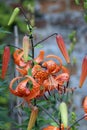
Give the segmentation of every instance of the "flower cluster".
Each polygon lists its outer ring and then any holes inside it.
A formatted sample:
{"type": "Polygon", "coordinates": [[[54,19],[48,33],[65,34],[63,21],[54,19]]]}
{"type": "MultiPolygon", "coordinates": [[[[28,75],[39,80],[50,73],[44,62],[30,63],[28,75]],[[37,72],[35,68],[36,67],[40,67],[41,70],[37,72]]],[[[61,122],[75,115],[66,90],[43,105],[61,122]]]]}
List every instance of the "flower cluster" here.
{"type": "MultiPolygon", "coordinates": [[[[23,45],[23,47],[24,48],[15,50],[15,51],[13,55],[14,62],[17,66],[16,70],[17,69],[21,76],[19,76],[11,80],[9,88],[10,88],[10,92],[15,95],[21,97],[27,102],[29,103],[31,100],[44,95],[45,93],[45,92],[54,90],[54,89],[58,90],[59,93],[63,93],[65,90],[65,83],[67,83],[68,82],[70,77],[69,72],[69,71],[62,63],[62,62],[61,58],[55,55],[50,54],[50,55],[45,56],[45,52],[42,50],[41,49],[39,55],[35,58],[33,59],[28,56],[28,52],[26,56],[26,62],[24,56],[26,52],[25,50],[28,48],[29,50],[30,48],[28,47],[23,45]],[[12,88],[15,81],[20,80],[18,79],[22,79],[22,81],[20,81],[15,89],[12,88]],[[58,63],[57,64],[54,60],[56,59],[58,63]],[[52,58],[53,60],[50,59],[52,58]]],[[[66,55],[67,53],[67,58],[68,57],[69,57],[68,54],[64,45],[64,43],[58,42],[58,38],[57,37],[57,41],[60,46],[61,43],[63,55],[66,57],[66,55]]],[[[27,38],[27,36],[26,35],[23,39],[23,43],[25,43],[25,45],[29,42],[27,38]]],[[[69,58],[66,59],[68,59],[68,63],[70,61],[69,58]]],[[[59,37],[59,38],[61,42],[61,37],[59,37]]]]}

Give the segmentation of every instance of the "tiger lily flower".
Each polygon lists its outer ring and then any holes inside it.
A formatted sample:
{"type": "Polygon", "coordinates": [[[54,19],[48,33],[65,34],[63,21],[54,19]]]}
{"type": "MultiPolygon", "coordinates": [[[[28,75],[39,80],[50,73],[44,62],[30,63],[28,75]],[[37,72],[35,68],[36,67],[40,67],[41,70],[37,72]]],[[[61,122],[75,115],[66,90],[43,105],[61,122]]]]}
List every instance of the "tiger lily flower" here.
{"type": "Polygon", "coordinates": [[[32,69],[32,61],[28,61],[25,66],[20,68],[21,67],[16,67],[17,71],[23,76],[27,75],[28,73],[28,71],[31,67],[32,69]]]}
{"type": "Polygon", "coordinates": [[[2,69],[1,78],[4,79],[6,74],[9,62],[10,58],[10,49],[7,45],[4,49],[3,57],[2,62],[2,69]]]}
{"type": "Polygon", "coordinates": [[[15,50],[15,53],[14,51],[13,56],[15,64],[21,67],[24,67],[26,64],[23,59],[22,57],[24,54],[23,50],[17,49],[19,50],[15,50]]]}
{"type": "Polygon", "coordinates": [[[58,64],[60,65],[56,64],[57,63],[52,60],[47,61],[42,64],[42,66],[47,68],[48,72],[51,74],[52,73],[56,73],[60,71],[62,66],[62,62],[61,58],[55,55],[47,55],[46,58],[53,58],[58,59],[56,60],[60,63],[58,64]]]}
{"type": "Polygon", "coordinates": [[[16,88],[15,91],[12,87],[13,85],[15,81],[16,81],[22,78],[21,76],[14,78],[10,83],[9,89],[11,93],[15,95],[16,96],[22,97],[27,96],[29,95],[30,91],[26,86],[27,83],[29,79],[26,79],[20,82],[16,88]]]}
{"type": "Polygon", "coordinates": [[[9,88],[10,92],[16,96],[21,97],[27,102],[29,103],[30,101],[31,100],[35,98],[39,95],[40,91],[40,85],[30,76],[26,76],[26,79],[25,79],[18,84],[16,88],[17,89],[14,89],[12,88],[15,81],[19,80],[20,79],[24,77],[20,76],[15,78],[10,82],[9,88]],[[30,80],[32,83],[32,88],[27,88],[27,85],[26,87],[27,83],[29,83],[30,80]]]}
{"type": "Polygon", "coordinates": [[[55,126],[50,126],[52,125],[45,127],[47,128],[42,129],[45,130],[64,130],[64,126],[65,125],[61,124],[61,128],[59,128],[55,126]]]}
{"type": "MultiPolygon", "coordinates": [[[[54,126],[49,126],[43,129],[44,130],[60,130],[58,127],[54,126]]],[[[64,130],[64,129],[63,128],[63,130],[64,130]]]]}
{"type": "Polygon", "coordinates": [[[57,44],[65,59],[67,63],[70,63],[70,59],[67,51],[66,48],[63,38],[61,35],[57,35],[56,38],[57,44]]]}
{"type": "Polygon", "coordinates": [[[83,60],[82,65],[82,69],[80,78],[79,87],[81,88],[87,76],[87,55],[86,55],[83,60]]]}
{"type": "Polygon", "coordinates": [[[82,105],[85,113],[84,117],[86,121],[87,119],[87,96],[85,96],[83,100],[82,105]]]}
{"type": "Polygon", "coordinates": [[[42,50],[40,50],[40,52],[38,56],[34,59],[36,61],[34,62],[41,63],[42,62],[44,58],[44,53],[46,53],[42,50]]]}

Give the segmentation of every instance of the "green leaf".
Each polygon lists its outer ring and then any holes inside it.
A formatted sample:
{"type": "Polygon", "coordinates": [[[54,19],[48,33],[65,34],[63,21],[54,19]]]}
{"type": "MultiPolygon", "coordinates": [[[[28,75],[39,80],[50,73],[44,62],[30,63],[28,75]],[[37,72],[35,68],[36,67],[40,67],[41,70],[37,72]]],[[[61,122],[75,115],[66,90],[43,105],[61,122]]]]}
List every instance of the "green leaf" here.
{"type": "Polygon", "coordinates": [[[28,70],[28,75],[31,76],[32,76],[32,69],[30,67],[28,70]]]}
{"type": "Polygon", "coordinates": [[[75,2],[78,6],[80,4],[80,0],[75,0],[75,2]]]}
{"type": "Polygon", "coordinates": [[[86,23],[87,21],[87,14],[84,14],[84,17],[86,23]]]}
{"type": "Polygon", "coordinates": [[[84,9],[87,9],[87,2],[84,2],[84,9]]]}
{"type": "Polygon", "coordinates": [[[36,48],[42,48],[44,47],[40,44],[39,44],[34,47],[36,48]]]}

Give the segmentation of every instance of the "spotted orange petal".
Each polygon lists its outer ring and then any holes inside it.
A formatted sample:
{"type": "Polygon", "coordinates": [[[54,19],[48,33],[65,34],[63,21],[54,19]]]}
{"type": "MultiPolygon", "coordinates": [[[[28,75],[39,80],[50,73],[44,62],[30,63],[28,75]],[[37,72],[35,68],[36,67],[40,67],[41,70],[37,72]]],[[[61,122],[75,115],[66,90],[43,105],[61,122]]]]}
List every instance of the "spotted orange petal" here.
{"type": "Polygon", "coordinates": [[[23,78],[21,76],[14,78],[10,83],[10,84],[9,88],[10,92],[16,96],[22,97],[27,96],[28,96],[30,92],[28,88],[27,89],[26,85],[29,79],[28,78],[20,82],[16,88],[17,89],[14,89],[12,88],[15,81],[18,81],[16,80],[23,78]]]}
{"type": "Polygon", "coordinates": [[[23,61],[22,57],[24,54],[23,50],[18,50],[20,49],[16,50],[15,51],[13,54],[14,61],[16,65],[23,67],[27,64],[23,61]]]}
{"type": "Polygon", "coordinates": [[[61,130],[57,127],[53,126],[49,126],[43,129],[44,130],[61,130]]]}
{"type": "Polygon", "coordinates": [[[38,63],[42,62],[44,58],[44,51],[42,50],[41,49],[39,54],[35,59],[35,61],[38,63]]]}
{"type": "Polygon", "coordinates": [[[51,60],[51,63],[50,61],[46,62],[45,61],[42,65],[46,67],[47,67],[48,71],[51,70],[54,72],[52,73],[55,73],[59,71],[60,71],[60,70],[62,66],[62,62],[61,58],[55,55],[47,55],[46,58],[54,58],[58,60],[59,64],[58,66],[58,64],[54,64],[55,62],[51,60]],[[52,69],[55,67],[55,69],[53,70],[52,69]],[[45,63],[46,63],[46,64],[45,65],[45,63]]]}
{"type": "Polygon", "coordinates": [[[59,128],[55,126],[50,126],[52,125],[45,127],[47,128],[42,129],[45,130],[64,130],[64,126],[65,125],[61,124],[61,128],[59,128]]]}

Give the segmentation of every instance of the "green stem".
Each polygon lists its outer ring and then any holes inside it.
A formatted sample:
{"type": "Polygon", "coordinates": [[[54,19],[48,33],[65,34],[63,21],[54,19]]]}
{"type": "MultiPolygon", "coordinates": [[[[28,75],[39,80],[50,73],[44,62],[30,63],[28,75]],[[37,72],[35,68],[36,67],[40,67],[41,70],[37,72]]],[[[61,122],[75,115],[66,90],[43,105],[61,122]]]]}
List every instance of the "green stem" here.
{"type": "Polygon", "coordinates": [[[46,109],[39,105],[36,105],[43,110],[55,123],[56,121],[56,123],[59,127],[59,122],[49,113],[46,109]]]}

